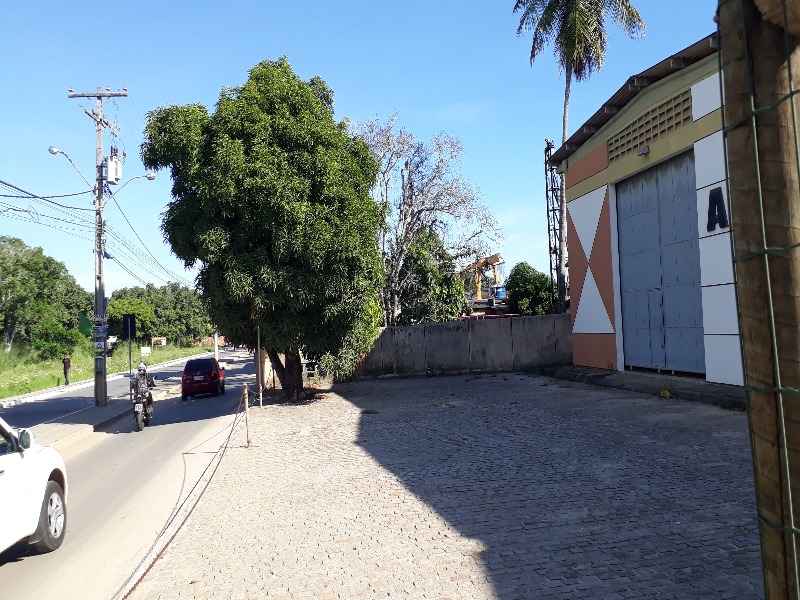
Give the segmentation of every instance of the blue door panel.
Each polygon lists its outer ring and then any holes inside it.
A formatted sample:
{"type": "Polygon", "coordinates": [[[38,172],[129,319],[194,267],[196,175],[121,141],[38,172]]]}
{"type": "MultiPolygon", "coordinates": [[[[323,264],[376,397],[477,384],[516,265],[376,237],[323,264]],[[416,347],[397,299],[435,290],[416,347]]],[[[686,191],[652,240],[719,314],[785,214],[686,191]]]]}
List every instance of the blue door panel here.
{"type": "Polygon", "coordinates": [[[693,152],[688,152],[617,184],[617,208],[623,340],[626,365],[701,373],[705,372],[696,190],[693,152]]]}

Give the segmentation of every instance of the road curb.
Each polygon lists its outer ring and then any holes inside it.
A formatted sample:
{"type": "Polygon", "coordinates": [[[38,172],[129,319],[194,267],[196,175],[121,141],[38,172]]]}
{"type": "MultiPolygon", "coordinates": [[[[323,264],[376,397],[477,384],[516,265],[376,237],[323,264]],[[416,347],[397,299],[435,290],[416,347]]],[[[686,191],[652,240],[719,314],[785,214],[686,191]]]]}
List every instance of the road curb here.
{"type": "MultiPolygon", "coordinates": [[[[96,423],[86,425],[69,434],[50,443],[49,445],[56,448],[61,451],[77,442],[82,440],[94,433],[121,419],[132,415],[132,406],[126,405],[116,412],[103,418],[96,423]]],[[[180,384],[171,386],[162,392],[157,392],[153,397],[154,402],[162,401],[171,397],[180,390],[180,384]]],[[[97,407],[89,407],[83,410],[91,410],[97,407]]]]}
{"type": "Polygon", "coordinates": [[[711,383],[682,377],[625,371],[621,372],[572,366],[546,366],[533,369],[534,373],[556,379],[582,383],[602,387],[608,387],[656,396],[667,399],[679,399],[712,405],[730,410],[745,411],[747,404],[744,388],[737,386],[711,383]]]}

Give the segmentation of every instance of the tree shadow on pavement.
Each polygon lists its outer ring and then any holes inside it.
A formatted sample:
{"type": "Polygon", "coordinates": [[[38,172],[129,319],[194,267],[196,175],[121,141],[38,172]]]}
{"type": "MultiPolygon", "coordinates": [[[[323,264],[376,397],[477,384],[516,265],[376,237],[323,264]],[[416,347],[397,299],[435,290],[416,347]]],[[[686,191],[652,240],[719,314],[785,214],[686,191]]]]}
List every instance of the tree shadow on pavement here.
{"type": "Polygon", "coordinates": [[[464,375],[434,378],[371,380],[335,386],[332,390],[361,409],[358,444],[467,539],[478,540],[485,549],[480,559],[498,598],[602,598],[643,597],[690,598],[699,596],[749,598],[762,597],[760,559],[745,414],[681,401],[667,401],[511,373],[494,375],[464,375]]]}

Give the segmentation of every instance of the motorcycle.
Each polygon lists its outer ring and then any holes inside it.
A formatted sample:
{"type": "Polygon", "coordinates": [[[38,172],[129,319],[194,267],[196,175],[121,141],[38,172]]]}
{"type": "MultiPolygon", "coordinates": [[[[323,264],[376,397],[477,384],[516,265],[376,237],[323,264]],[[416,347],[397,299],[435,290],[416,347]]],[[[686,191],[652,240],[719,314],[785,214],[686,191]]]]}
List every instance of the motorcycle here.
{"type": "Polygon", "coordinates": [[[153,416],[153,400],[151,390],[155,385],[155,376],[151,377],[145,372],[137,372],[131,382],[133,407],[133,415],[136,425],[138,431],[142,431],[144,426],[148,425],[153,416]]]}

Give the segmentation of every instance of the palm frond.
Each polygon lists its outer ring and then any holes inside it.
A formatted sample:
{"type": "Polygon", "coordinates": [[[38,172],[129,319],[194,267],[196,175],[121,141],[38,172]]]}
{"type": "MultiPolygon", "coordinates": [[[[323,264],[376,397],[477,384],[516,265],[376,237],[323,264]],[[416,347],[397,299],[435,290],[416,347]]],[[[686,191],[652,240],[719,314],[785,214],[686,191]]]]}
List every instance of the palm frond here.
{"type": "Polygon", "coordinates": [[[530,60],[532,64],[544,48],[552,42],[555,56],[561,70],[567,70],[567,65],[571,65],[571,69],[576,80],[583,80],[603,68],[608,43],[607,20],[612,19],[629,37],[638,38],[644,35],[645,24],[630,0],[515,0],[513,13],[521,12],[517,36],[532,33],[530,60]]]}
{"type": "Polygon", "coordinates": [[[629,37],[638,39],[645,36],[646,30],[645,23],[636,9],[629,0],[604,0],[605,8],[605,13],[610,15],[613,19],[615,23],[621,27],[629,37]]]}

